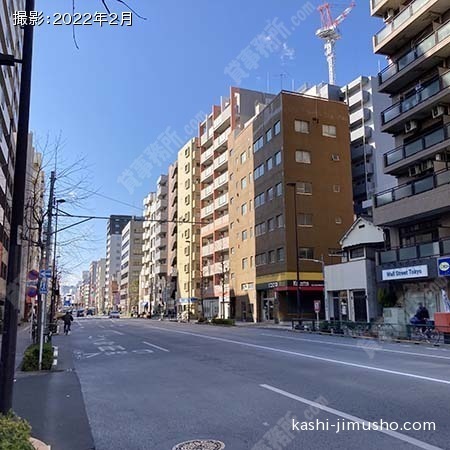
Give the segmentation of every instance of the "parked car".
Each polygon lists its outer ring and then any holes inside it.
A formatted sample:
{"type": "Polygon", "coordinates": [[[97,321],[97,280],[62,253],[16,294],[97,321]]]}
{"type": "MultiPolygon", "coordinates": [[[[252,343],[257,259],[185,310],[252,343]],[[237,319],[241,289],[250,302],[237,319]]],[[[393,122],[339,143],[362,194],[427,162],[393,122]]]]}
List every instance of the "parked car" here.
{"type": "Polygon", "coordinates": [[[118,311],[111,311],[109,314],[109,318],[113,319],[116,318],[120,318],[120,312],[118,311]]]}
{"type": "Polygon", "coordinates": [[[77,313],[76,316],[79,317],[83,317],[85,316],[85,312],[84,309],[79,309],[78,311],[77,309],[77,313]]]}

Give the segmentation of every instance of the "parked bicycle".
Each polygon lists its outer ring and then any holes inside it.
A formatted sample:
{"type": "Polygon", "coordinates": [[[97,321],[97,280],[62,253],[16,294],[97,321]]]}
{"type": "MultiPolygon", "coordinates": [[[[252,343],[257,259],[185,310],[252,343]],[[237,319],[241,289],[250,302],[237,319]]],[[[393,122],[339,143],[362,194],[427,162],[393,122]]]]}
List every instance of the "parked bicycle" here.
{"type": "Polygon", "coordinates": [[[439,331],[431,324],[428,322],[424,325],[411,325],[411,340],[420,342],[424,341],[433,344],[437,344],[440,340],[441,336],[439,331]]]}

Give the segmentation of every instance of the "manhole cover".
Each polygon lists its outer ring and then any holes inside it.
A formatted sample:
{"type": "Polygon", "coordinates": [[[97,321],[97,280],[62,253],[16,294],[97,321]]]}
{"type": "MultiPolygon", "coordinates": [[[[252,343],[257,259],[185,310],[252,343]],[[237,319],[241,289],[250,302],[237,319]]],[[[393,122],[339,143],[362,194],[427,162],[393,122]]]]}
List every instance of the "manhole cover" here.
{"type": "Polygon", "coordinates": [[[221,450],[225,448],[225,444],[223,442],[215,440],[190,440],[192,441],[187,441],[179,444],[175,446],[172,450],[221,450]]]}

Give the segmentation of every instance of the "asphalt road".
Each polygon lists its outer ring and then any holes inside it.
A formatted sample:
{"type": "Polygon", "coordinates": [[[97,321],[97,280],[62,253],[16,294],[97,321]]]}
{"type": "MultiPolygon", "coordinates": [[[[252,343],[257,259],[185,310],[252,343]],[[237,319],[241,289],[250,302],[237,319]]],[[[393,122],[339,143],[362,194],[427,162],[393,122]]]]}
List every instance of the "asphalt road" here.
{"type": "Polygon", "coordinates": [[[79,378],[88,416],[97,450],[134,449],[170,450],[180,442],[196,439],[214,439],[224,442],[227,450],[308,449],[450,449],[450,351],[445,349],[295,333],[281,330],[236,327],[232,328],[141,320],[86,318],[75,321],[72,334],[67,337],[74,352],[76,372],[79,378]],[[363,430],[361,421],[376,422],[398,422],[398,429],[389,431],[363,430]],[[424,430],[410,431],[404,429],[404,422],[435,422],[435,431],[424,430]],[[304,422],[311,422],[317,429],[301,430],[304,422]],[[293,419],[299,430],[292,430],[293,419]],[[351,429],[342,430],[343,424],[351,429]],[[349,425],[349,421],[360,424],[349,425]]]}

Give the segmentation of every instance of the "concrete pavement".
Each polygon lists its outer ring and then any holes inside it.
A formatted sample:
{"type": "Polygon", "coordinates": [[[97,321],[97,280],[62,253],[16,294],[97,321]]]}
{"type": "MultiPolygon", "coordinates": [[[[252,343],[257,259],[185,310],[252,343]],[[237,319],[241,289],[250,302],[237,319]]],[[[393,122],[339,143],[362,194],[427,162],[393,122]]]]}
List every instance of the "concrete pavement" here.
{"type": "Polygon", "coordinates": [[[121,448],[166,450],[183,441],[201,438],[217,439],[225,443],[227,449],[335,449],[424,448],[428,449],[449,448],[450,434],[447,409],[450,398],[449,350],[332,337],[296,334],[281,330],[233,328],[127,319],[114,320],[85,318],[76,321],[70,340],[76,357],[75,368],[79,378],[95,443],[97,450],[121,448]],[[372,421],[395,421],[401,425],[396,432],[363,431],[336,432],[336,423],[350,419],[372,421]],[[329,431],[283,431],[292,415],[304,421],[308,418],[329,423],[329,431]],[[435,421],[436,432],[402,430],[403,422],[426,422],[435,421]]]}

